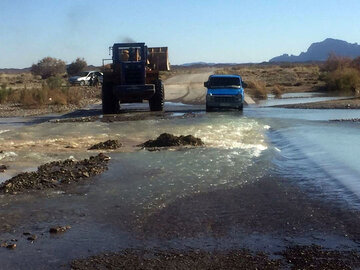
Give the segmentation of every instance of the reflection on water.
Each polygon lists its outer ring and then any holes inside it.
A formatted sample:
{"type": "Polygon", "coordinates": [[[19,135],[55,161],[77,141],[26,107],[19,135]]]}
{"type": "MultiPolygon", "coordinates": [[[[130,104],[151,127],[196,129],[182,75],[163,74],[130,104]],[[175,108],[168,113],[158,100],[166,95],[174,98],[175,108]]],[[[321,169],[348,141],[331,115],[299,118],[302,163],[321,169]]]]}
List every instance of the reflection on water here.
{"type": "Polygon", "coordinates": [[[349,97],[339,96],[329,96],[328,94],[319,92],[301,92],[299,93],[284,93],[281,98],[277,98],[272,94],[268,94],[268,99],[259,101],[259,105],[263,107],[275,106],[279,105],[296,104],[314,102],[327,101],[332,100],[345,99],[349,97]]]}

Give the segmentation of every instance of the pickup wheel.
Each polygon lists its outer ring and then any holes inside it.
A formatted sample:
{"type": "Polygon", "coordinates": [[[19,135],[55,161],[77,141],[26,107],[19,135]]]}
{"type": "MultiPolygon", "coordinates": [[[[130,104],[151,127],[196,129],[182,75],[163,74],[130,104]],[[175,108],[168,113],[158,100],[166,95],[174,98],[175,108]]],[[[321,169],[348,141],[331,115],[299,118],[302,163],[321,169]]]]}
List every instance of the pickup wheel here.
{"type": "Polygon", "coordinates": [[[115,96],[112,91],[112,84],[110,83],[104,83],[102,86],[102,106],[103,114],[116,114],[120,112],[120,105],[118,100],[115,96]]]}
{"type": "Polygon", "coordinates": [[[241,111],[243,110],[243,104],[241,104],[240,106],[239,104],[238,110],[241,111]]]}
{"type": "Polygon", "coordinates": [[[149,99],[149,103],[150,111],[163,111],[164,107],[164,101],[165,95],[164,90],[164,86],[161,80],[158,80],[155,84],[155,94],[149,99]]]}
{"type": "Polygon", "coordinates": [[[212,112],[213,110],[213,108],[206,105],[206,112],[212,112]]]}

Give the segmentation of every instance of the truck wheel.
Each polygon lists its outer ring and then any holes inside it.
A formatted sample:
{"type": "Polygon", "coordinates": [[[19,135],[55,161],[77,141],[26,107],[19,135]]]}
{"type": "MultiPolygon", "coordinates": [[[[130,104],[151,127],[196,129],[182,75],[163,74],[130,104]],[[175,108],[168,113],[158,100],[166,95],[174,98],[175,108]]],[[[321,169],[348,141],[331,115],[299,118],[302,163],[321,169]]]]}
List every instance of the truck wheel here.
{"type": "Polygon", "coordinates": [[[213,108],[206,105],[206,112],[212,112],[213,110],[213,108]]]}
{"type": "Polygon", "coordinates": [[[161,80],[158,80],[155,84],[155,93],[152,98],[149,99],[149,103],[150,111],[163,111],[164,107],[164,100],[165,96],[164,91],[164,86],[161,80]]]}
{"type": "Polygon", "coordinates": [[[104,83],[102,87],[102,106],[103,114],[116,114],[120,112],[120,105],[118,100],[115,96],[112,91],[112,84],[110,83],[104,83]]]}
{"type": "Polygon", "coordinates": [[[84,86],[85,85],[85,81],[80,81],[80,86],[84,86]]]}
{"type": "Polygon", "coordinates": [[[243,110],[243,104],[241,104],[240,106],[239,104],[238,110],[241,111],[243,110]]]}

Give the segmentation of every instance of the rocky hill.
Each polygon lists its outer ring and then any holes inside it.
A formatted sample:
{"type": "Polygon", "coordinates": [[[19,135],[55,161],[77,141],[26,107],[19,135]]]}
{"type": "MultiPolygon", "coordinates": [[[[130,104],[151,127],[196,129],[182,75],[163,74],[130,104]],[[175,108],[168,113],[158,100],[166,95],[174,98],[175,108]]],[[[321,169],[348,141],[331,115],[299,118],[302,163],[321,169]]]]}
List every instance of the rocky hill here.
{"type": "Polygon", "coordinates": [[[335,53],[336,55],[348,57],[353,58],[360,56],[360,46],[356,43],[352,44],[345,41],[329,38],[321,42],[314,43],[310,46],[306,52],[302,52],[299,56],[285,54],[273,58],[268,61],[271,62],[297,62],[320,61],[325,61],[328,57],[330,53],[335,53]]]}

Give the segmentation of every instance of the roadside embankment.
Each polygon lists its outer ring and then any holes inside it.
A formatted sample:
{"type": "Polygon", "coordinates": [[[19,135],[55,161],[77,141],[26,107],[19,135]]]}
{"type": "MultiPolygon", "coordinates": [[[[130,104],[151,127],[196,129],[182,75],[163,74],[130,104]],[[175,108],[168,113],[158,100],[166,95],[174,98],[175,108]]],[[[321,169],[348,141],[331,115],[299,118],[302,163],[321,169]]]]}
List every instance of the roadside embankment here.
{"type": "Polygon", "coordinates": [[[336,100],[332,100],[316,102],[304,103],[293,104],[281,105],[277,105],[273,107],[277,107],[285,108],[300,109],[360,109],[360,97],[355,97],[357,98],[352,98],[336,100]]]}

